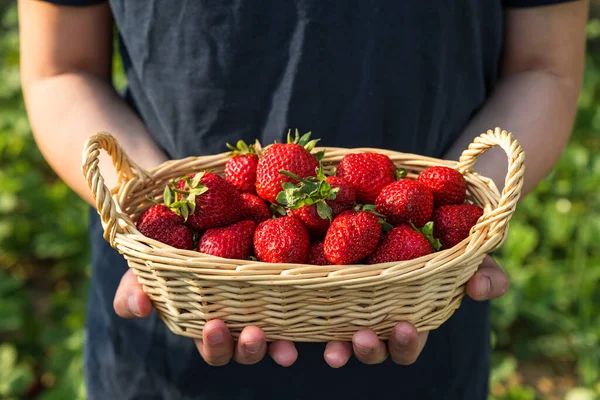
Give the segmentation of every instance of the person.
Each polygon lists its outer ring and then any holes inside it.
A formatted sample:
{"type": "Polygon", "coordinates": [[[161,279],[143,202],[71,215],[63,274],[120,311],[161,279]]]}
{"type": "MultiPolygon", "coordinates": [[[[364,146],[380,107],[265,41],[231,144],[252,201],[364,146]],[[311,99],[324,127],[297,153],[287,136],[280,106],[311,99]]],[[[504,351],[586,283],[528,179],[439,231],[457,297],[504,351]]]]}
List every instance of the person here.
{"type": "MultiPolygon", "coordinates": [[[[85,380],[89,399],[335,399],[340,398],[487,399],[490,367],[490,300],[503,295],[509,287],[507,275],[489,256],[466,286],[468,295],[453,316],[436,331],[419,333],[408,322],[399,320],[389,341],[383,342],[370,329],[357,330],[351,342],[299,343],[280,341],[267,344],[260,328],[248,326],[235,342],[222,320],[207,323],[201,341],[174,335],[162,324],[123,258],[105,242],[90,191],[80,171],[83,142],[98,130],[112,133],[135,162],[148,169],[167,160],[223,152],[226,142],[281,141],[289,128],[313,132],[323,146],[359,147],[369,146],[456,160],[476,135],[499,126],[514,133],[528,154],[523,196],[549,173],[568,141],[573,124],[582,77],[588,3],[584,1],[541,0],[465,1],[332,1],[306,0],[139,2],[120,0],[19,0],[22,83],[24,98],[36,142],[51,166],[68,185],[90,203],[90,238],[92,249],[92,273],[85,337],[85,380]],[[127,78],[127,89],[120,95],[111,85],[114,23],[117,29],[119,46],[127,78]]],[[[506,154],[493,150],[481,157],[475,168],[502,187],[506,172],[506,154]]],[[[108,185],[116,184],[116,175],[104,154],[100,166],[108,185]]]]}

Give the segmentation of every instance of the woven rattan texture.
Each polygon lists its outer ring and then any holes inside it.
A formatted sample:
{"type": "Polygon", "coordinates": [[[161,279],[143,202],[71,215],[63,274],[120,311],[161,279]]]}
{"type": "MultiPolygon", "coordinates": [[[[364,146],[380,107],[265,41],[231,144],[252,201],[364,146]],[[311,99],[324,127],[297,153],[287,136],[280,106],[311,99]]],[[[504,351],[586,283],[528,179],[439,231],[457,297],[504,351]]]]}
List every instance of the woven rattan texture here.
{"type": "Polygon", "coordinates": [[[457,162],[371,148],[328,148],[323,160],[328,170],[334,168],[344,155],[351,152],[374,151],[387,154],[397,166],[405,168],[414,179],[424,168],[436,165],[450,166],[461,172],[467,181],[467,201],[483,206],[484,214],[472,229],[470,237],[452,248],[413,260],[373,265],[325,266],[274,264],[251,261],[224,259],[191,251],[176,249],[141,235],[135,227],[134,220],[152,204],[147,198],[161,199],[165,183],[174,177],[207,169],[221,174],[228,157],[226,153],[170,161],[146,172],[130,160],[109,133],[98,133],[88,139],[83,150],[82,169],[95,199],[105,232],[104,238],[125,257],[162,319],[175,334],[196,338],[201,337],[203,327],[209,319],[223,319],[236,338],[245,326],[256,325],[264,330],[268,340],[316,341],[347,340],[361,327],[370,327],[383,339],[388,338],[392,327],[399,321],[410,321],[421,331],[436,329],[449,318],[459,306],[464,293],[464,285],[476,271],[486,254],[498,248],[506,238],[508,225],[522,190],[525,153],[511,133],[496,128],[477,137],[457,162]],[[500,146],[508,155],[508,171],[504,188],[501,195],[491,180],[472,171],[477,157],[494,146],[500,146]],[[97,160],[102,149],[109,153],[121,179],[111,192],[104,184],[97,160]]]}

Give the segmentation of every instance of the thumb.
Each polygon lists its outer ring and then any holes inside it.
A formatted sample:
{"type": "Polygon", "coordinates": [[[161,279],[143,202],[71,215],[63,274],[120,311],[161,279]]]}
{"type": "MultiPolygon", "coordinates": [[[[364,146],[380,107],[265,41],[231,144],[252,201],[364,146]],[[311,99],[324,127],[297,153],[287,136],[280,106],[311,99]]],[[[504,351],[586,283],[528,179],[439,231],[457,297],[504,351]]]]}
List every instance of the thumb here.
{"type": "Polygon", "coordinates": [[[152,305],[148,296],[143,291],[142,286],[137,280],[137,278],[134,274],[132,269],[129,269],[123,276],[121,280],[114,299],[113,306],[115,311],[120,317],[127,318],[142,318],[148,316],[152,310],[152,305]]]}

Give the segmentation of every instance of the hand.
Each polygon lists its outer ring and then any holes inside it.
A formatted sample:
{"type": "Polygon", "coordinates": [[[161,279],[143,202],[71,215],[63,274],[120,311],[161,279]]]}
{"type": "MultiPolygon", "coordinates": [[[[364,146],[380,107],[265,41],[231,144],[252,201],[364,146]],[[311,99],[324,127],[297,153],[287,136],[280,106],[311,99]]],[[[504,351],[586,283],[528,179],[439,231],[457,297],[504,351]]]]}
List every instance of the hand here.
{"type": "MultiPolygon", "coordinates": [[[[399,322],[394,328],[391,338],[386,342],[379,340],[375,333],[369,329],[362,329],[355,333],[351,342],[332,341],[327,344],[324,356],[326,361],[331,367],[336,368],[344,366],[353,353],[359,361],[368,364],[375,364],[383,362],[388,356],[396,363],[402,365],[408,365],[415,362],[424,347],[428,337],[428,332],[418,333],[416,329],[412,324],[405,322],[399,322]]],[[[487,256],[482,263],[474,276],[467,282],[466,289],[467,295],[476,301],[489,300],[500,297],[505,294],[509,286],[509,280],[505,273],[490,256],[487,256]]]]}
{"type": "MultiPolygon", "coordinates": [[[[233,359],[240,364],[256,364],[268,353],[275,362],[283,366],[291,366],[297,358],[298,354],[294,344],[288,341],[278,341],[267,344],[264,333],[260,328],[253,326],[244,327],[236,343],[223,321],[213,320],[207,323],[203,331],[203,339],[194,341],[201,355],[208,364],[215,366],[225,365],[233,359]]],[[[386,342],[381,341],[371,329],[362,329],[355,333],[351,342],[332,341],[327,344],[324,355],[325,360],[331,367],[336,368],[344,366],[353,354],[362,362],[368,364],[382,363],[388,356],[397,364],[408,365],[416,361],[427,341],[428,332],[418,333],[415,327],[407,322],[400,322],[394,328],[391,338],[386,342]]],[[[501,297],[508,289],[509,281],[503,270],[488,256],[484,260],[476,273],[467,284],[466,289],[467,293],[473,300],[480,301],[501,297]]],[[[132,271],[128,270],[121,281],[114,300],[114,308],[117,314],[124,318],[144,318],[151,313],[152,305],[132,271]]]]}
{"type": "MultiPolygon", "coordinates": [[[[233,360],[241,364],[254,364],[260,361],[267,352],[276,363],[283,366],[291,366],[297,358],[298,354],[294,344],[288,341],[277,341],[267,344],[264,333],[259,327],[249,326],[244,328],[236,343],[233,339],[228,329],[222,321],[212,320],[207,323],[203,330],[203,339],[194,342],[204,360],[210,365],[217,366],[222,366],[233,360]]],[[[124,318],[145,318],[152,312],[152,305],[149,298],[144,291],[130,268],[122,278],[115,296],[113,306],[117,314],[124,318]]]]}

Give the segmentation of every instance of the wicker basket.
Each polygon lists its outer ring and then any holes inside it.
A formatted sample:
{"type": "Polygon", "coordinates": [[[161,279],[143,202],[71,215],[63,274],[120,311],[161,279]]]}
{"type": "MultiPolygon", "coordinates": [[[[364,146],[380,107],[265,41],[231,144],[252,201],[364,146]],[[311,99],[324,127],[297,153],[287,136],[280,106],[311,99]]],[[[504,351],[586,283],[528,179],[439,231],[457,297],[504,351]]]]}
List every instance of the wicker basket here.
{"type": "Polygon", "coordinates": [[[473,276],[486,254],[496,249],[503,243],[522,188],[524,169],[524,151],[511,134],[497,128],[477,137],[457,162],[371,148],[328,148],[323,162],[330,168],[336,165],[346,153],[362,151],[376,151],[388,155],[398,167],[404,167],[413,178],[426,167],[444,165],[456,168],[467,180],[467,201],[484,207],[484,213],[472,230],[470,236],[455,247],[413,260],[373,265],[327,266],[276,264],[219,258],[194,251],[176,249],[144,236],[136,228],[134,222],[140,214],[152,204],[147,197],[161,200],[165,184],[174,177],[207,169],[221,173],[227,160],[226,153],[168,161],[149,171],[143,170],[130,160],[109,133],[98,133],[87,140],[83,153],[83,171],[94,197],[104,230],[104,238],[125,257],[164,323],[176,334],[200,339],[205,322],[212,319],[223,319],[236,338],[245,326],[254,325],[264,330],[268,340],[310,341],[349,340],[358,329],[369,326],[383,339],[387,339],[394,325],[400,321],[410,321],[421,331],[436,329],[450,317],[459,306],[464,295],[464,284],[473,276]],[[494,146],[499,146],[508,154],[508,171],[505,187],[501,195],[491,180],[476,173],[472,169],[478,156],[494,146]],[[109,153],[119,174],[119,183],[111,192],[105,185],[98,166],[98,157],[102,148],[109,153]]]}

